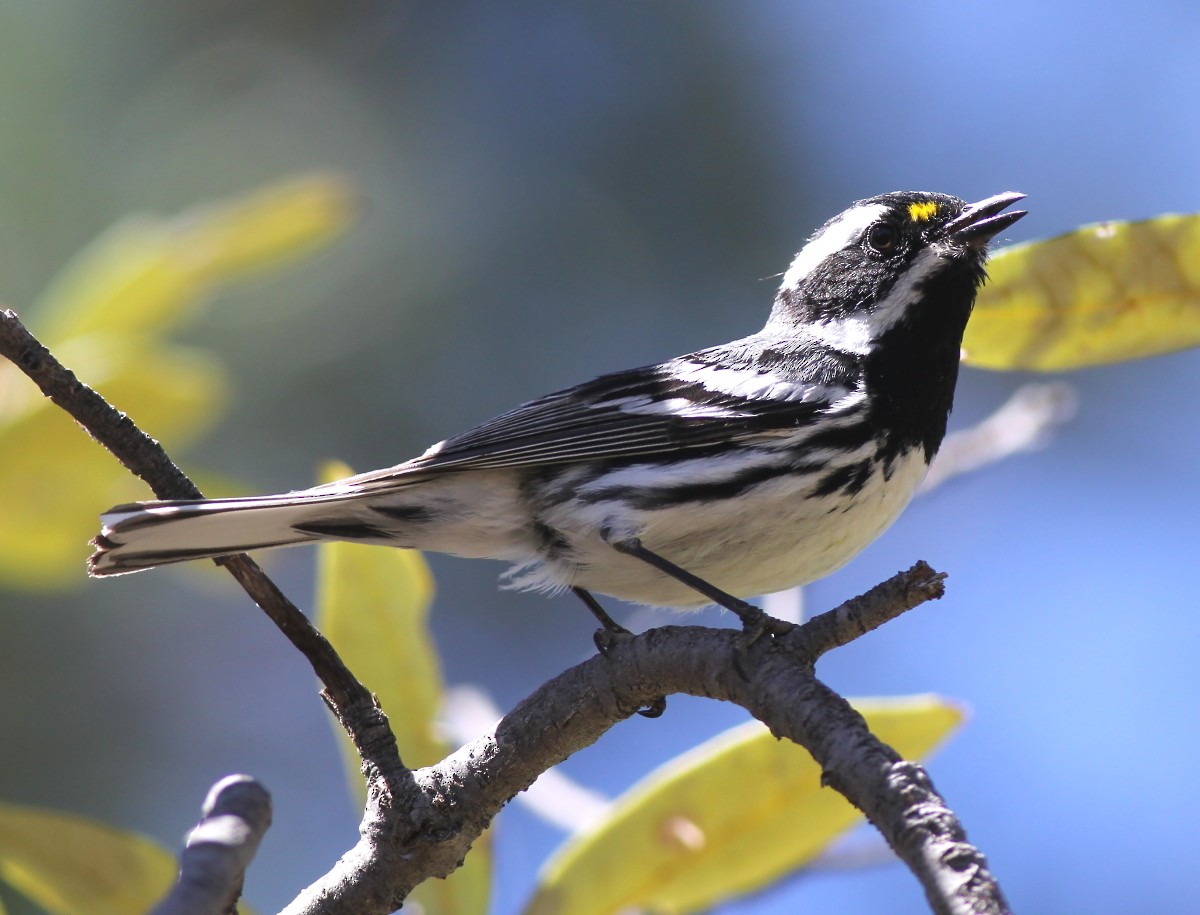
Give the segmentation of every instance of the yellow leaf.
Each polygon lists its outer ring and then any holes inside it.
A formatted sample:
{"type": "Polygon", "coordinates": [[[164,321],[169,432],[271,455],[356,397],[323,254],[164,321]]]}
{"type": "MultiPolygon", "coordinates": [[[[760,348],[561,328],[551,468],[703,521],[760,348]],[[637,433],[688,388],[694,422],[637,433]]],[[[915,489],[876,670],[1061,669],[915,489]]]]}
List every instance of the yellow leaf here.
{"type": "Polygon", "coordinates": [[[177,217],[172,223],[184,248],[207,249],[207,256],[192,259],[197,271],[208,282],[233,278],[302,256],[330,243],[344,232],[358,211],[358,196],[345,177],[329,172],[315,172],[293,176],[228,202],[201,207],[177,217]]]}
{"type": "Polygon", "coordinates": [[[139,216],[126,218],[101,235],[69,264],[44,294],[36,310],[45,340],[56,340],[101,329],[119,329],[127,335],[159,334],[177,323],[217,285],[302,255],[342,234],[356,209],[356,199],[345,180],[335,175],[318,173],[296,176],[231,200],[194,207],[173,218],[139,216]]]}
{"type": "Polygon", "coordinates": [[[472,846],[460,867],[444,879],[431,878],[418,885],[406,899],[404,910],[417,907],[426,915],[484,915],[489,909],[490,904],[492,861],[492,836],[490,828],[482,834],[472,846]]]}
{"type": "MultiPolygon", "coordinates": [[[[419,552],[347,543],[324,543],[319,546],[317,570],[317,623],[356,676],[375,693],[391,722],[405,763],[411,767],[426,766],[443,758],[449,750],[434,730],[443,690],[438,660],[424,623],[432,591],[431,576],[419,552]]],[[[347,757],[357,772],[357,756],[347,740],[347,757]]]]}
{"type": "MultiPolygon", "coordinates": [[[[657,769],[619,798],[605,821],[570,838],[543,867],[537,891],[524,912],[528,915],[603,915],[632,910],[679,914],[708,908],[730,897],[756,891],[807,863],[862,818],[835,790],[820,787],[820,768],[801,747],[774,738],[759,722],[748,722],[713,739],[657,769]]],[[[907,758],[924,756],[962,721],[963,711],[936,696],[854,701],[875,734],[907,758]]]]}
{"type": "Polygon", "coordinates": [[[175,880],[178,865],[174,857],[151,840],[89,820],[47,810],[0,804],[0,879],[55,915],[129,915],[146,911],[163,896],[175,880]]]}
{"type": "MultiPolygon", "coordinates": [[[[390,720],[406,765],[414,768],[438,762],[449,749],[434,731],[444,688],[437,655],[426,622],[433,591],[432,577],[420,552],[347,543],[324,543],[318,549],[316,623],[358,678],[376,695],[390,720]]],[[[345,465],[332,465],[323,469],[322,478],[331,480],[350,475],[345,465]]],[[[357,756],[349,746],[353,765],[357,772],[357,756]]]]}
{"type": "MultiPolygon", "coordinates": [[[[88,541],[98,531],[97,512],[113,504],[150,495],[146,485],[129,474],[114,458],[94,443],[68,416],[43,397],[26,378],[23,385],[11,385],[12,397],[0,404],[0,537],[0,580],[26,588],[60,587],[83,583],[88,541]]],[[[226,386],[223,373],[210,357],[198,351],[164,346],[143,349],[136,359],[128,356],[117,336],[96,334],[64,343],[60,356],[145,427],[177,445],[184,444],[209,427],[223,403],[226,386]]]]}
{"type": "MultiPolygon", "coordinates": [[[[341,233],[354,209],[353,195],[342,178],[320,173],[297,176],[229,201],[192,208],[174,219],[131,218],[111,228],[81,253],[44,294],[38,313],[38,330],[64,364],[147,430],[177,449],[207,429],[223,405],[227,387],[224,371],[212,358],[197,351],[166,347],[157,336],[180,319],[215,285],[301,254],[341,233]]],[[[0,365],[0,548],[0,579],[23,587],[46,588],[81,583],[87,541],[96,531],[96,514],[110,505],[149,495],[145,487],[80,432],[63,412],[50,405],[22,374],[6,362],[0,365]]]]}
{"type": "MultiPolygon", "coordinates": [[[[319,545],[316,623],[354,674],[375,694],[388,717],[406,765],[416,768],[440,761],[450,749],[437,733],[436,724],[444,689],[437,653],[426,623],[433,592],[432,578],[420,552],[344,543],[319,545]]],[[[491,836],[485,833],[473,846],[463,865],[444,880],[430,879],[416,888],[410,898],[429,915],[480,915],[487,911],[490,896],[491,836]]],[[[340,728],[338,737],[356,798],[365,799],[359,756],[340,728]]],[[[350,469],[338,463],[322,469],[321,479],[329,481],[350,475],[350,469]]]]}
{"type": "Polygon", "coordinates": [[[1054,371],[1124,361],[1200,345],[1200,215],[1167,215],[1144,221],[1098,223],[1055,238],[1008,247],[994,253],[988,262],[989,281],[982,289],[963,341],[965,363],[991,369],[1054,371]]]}

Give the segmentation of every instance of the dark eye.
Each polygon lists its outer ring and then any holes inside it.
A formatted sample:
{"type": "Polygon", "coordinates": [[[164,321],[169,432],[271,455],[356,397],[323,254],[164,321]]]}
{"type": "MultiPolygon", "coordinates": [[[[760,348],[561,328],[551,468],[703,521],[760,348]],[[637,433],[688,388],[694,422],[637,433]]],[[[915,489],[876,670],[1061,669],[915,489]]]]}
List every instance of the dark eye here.
{"type": "Polygon", "coordinates": [[[870,227],[867,233],[866,240],[869,247],[877,253],[886,255],[893,253],[901,246],[901,236],[899,231],[893,224],[886,222],[881,222],[870,227]]]}

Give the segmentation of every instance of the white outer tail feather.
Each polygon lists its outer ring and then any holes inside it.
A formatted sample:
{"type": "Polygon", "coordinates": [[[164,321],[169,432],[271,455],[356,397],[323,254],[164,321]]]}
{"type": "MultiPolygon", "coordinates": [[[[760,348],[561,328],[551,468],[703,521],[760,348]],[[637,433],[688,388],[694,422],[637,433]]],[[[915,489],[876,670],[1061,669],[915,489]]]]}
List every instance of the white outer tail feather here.
{"type": "Polygon", "coordinates": [[[101,516],[102,530],[94,542],[98,549],[89,560],[89,574],[94,577],[121,575],[172,563],[234,554],[261,547],[296,545],[320,539],[317,535],[296,530],[294,526],[313,520],[316,515],[328,517],[330,503],[345,501],[346,493],[326,494],[291,493],[277,496],[208,500],[151,502],[118,506],[101,516]]]}

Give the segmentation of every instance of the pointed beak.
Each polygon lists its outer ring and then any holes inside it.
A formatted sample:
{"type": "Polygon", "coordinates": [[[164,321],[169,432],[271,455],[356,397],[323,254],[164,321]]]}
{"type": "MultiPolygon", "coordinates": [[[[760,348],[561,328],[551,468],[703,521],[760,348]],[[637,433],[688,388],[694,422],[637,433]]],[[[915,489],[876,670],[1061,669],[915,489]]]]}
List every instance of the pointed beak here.
{"type": "Polygon", "coordinates": [[[1016,192],[1005,192],[969,205],[961,214],[943,227],[943,237],[958,244],[981,250],[993,237],[1011,226],[1025,215],[1028,211],[1020,210],[1002,213],[1005,208],[1025,198],[1024,194],[1016,192]]]}

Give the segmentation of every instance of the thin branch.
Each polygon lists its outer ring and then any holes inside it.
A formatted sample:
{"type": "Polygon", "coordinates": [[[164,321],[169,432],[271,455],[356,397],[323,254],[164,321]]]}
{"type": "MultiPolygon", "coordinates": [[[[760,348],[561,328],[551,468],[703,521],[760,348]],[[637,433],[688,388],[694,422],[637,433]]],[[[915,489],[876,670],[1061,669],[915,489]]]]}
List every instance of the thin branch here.
{"type": "Polygon", "coordinates": [[[211,789],[203,805],[201,822],[188,834],[185,848],[180,857],[180,874],[177,882],[165,898],[152,910],[151,915],[236,915],[245,873],[271,820],[271,802],[269,793],[250,776],[236,775],[224,778],[211,789]]]}
{"type": "Polygon", "coordinates": [[[147,482],[160,498],[202,498],[202,494],[169,458],[157,442],[141,431],[128,416],[114,409],[90,387],[80,381],[51,354],[49,350],[26,329],[14,311],[3,308],[0,312],[0,352],[29,377],[50,400],[70,415],[90,436],[115,457],[132,473],[147,482]]]}
{"type": "MultiPolygon", "coordinates": [[[[1004,913],[1007,908],[978,851],[966,843],[961,826],[934,791],[921,767],[906,762],[869,733],[861,716],[813,676],[812,665],[820,655],[924,601],[941,596],[941,575],[922,563],[858,598],[797,628],[780,623],[781,638],[761,638],[747,648],[733,631],[670,626],[614,642],[605,657],[593,657],[542,686],[486,735],[432,767],[413,772],[403,768],[386,717],[324,639],[247,556],[222,561],[312,665],[325,687],[323,695],[360,750],[368,782],[368,800],[358,842],[326,876],[301,894],[286,912],[358,915],[393,912],[417,882],[450,873],[500,808],[544,771],[596,740],[609,728],[663,695],[681,692],[739,703],[780,736],[804,745],[824,769],[826,780],[864,812],[919,878],[936,913],[1004,913]]],[[[153,440],[70,373],[23,327],[13,311],[0,311],[0,351],[162,498],[197,498],[200,494],[153,440]]]]}
{"type": "MultiPolygon", "coordinates": [[[[132,473],[145,481],[159,499],[203,499],[202,493],[171,460],[160,445],[57,360],[50,351],[25,328],[12,310],[0,310],[0,352],[32,379],[46,397],[69,414],[94,439],[132,473]]],[[[394,744],[379,739],[381,725],[386,731],[386,720],[369,692],[359,683],[341,661],[332,646],[250,557],[243,554],[215,560],[223,565],[296,648],[308,659],[338,716],[360,750],[368,746],[382,770],[391,771],[399,761],[394,744]]]]}
{"type": "Polygon", "coordinates": [[[834,609],[813,617],[784,636],[780,641],[798,655],[810,668],[821,655],[835,648],[840,647],[927,601],[940,599],[944,594],[945,574],[937,572],[922,560],[912,567],[875,586],[860,596],[851,599],[834,609]]]}

